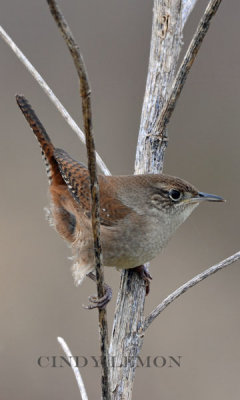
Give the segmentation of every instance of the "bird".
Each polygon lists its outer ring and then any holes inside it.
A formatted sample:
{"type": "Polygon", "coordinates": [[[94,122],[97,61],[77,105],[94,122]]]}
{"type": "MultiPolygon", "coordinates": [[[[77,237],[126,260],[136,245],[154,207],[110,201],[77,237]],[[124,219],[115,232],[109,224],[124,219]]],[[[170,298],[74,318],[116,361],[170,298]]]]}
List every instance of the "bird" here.
{"type": "MultiPolygon", "coordinates": [[[[115,267],[119,269],[133,269],[139,273],[146,285],[146,294],[148,294],[151,276],[143,264],[153,259],[166,245],[179,226],[186,220],[197,206],[204,201],[220,202],[224,201],[222,197],[198,191],[193,185],[182,179],[164,174],[150,174],[107,176],[98,174],[100,201],[100,234],[104,266],[115,267]]],[[[94,273],[95,267],[93,238],[91,220],[91,201],[89,172],[84,164],[75,160],[65,151],[54,146],[48,134],[29,103],[23,95],[16,95],[17,103],[33,131],[40,145],[49,181],[50,205],[48,212],[48,220],[58,233],[71,246],[74,262],[72,268],[73,277],[76,285],[80,285],[87,274],[91,279],[96,280],[94,273]]],[[[106,294],[102,300],[91,299],[95,303],[89,308],[104,308],[112,296],[111,288],[106,284],[106,294]]]]}

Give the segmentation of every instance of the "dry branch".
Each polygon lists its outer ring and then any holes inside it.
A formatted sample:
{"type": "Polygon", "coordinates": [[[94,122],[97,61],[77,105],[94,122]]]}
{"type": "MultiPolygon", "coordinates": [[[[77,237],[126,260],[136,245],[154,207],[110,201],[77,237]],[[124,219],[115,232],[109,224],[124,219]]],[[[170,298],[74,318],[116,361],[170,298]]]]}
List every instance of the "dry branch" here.
{"type": "MultiPolygon", "coordinates": [[[[187,19],[185,14],[183,19],[181,7],[185,2],[174,0],[167,1],[161,0],[154,0],[153,21],[149,67],[139,133],[135,167],[135,173],[158,173],[162,171],[165,151],[167,146],[167,133],[165,129],[159,138],[156,122],[162,115],[170,95],[182,43],[182,34],[183,24],[187,19]]],[[[130,271],[124,271],[122,274],[116,309],[110,348],[110,356],[114,356],[117,365],[124,364],[123,357],[132,361],[120,369],[112,369],[112,376],[114,400],[119,400],[123,398],[131,399],[136,363],[143,341],[142,329],[144,322],[143,312],[144,308],[145,292],[140,279],[130,271]]],[[[192,7],[188,3],[190,13],[196,1],[192,1],[192,7]]]]}
{"type": "Polygon", "coordinates": [[[204,271],[193,278],[187,282],[177,289],[163,300],[150,314],[145,320],[143,326],[143,332],[144,332],[161,312],[176,299],[187,291],[192,287],[199,283],[203,280],[212,275],[218,271],[234,263],[240,259],[240,251],[233,255],[213,266],[204,271]]]}
{"type": "MultiPolygon", "coordinates": [[[[82,110],[84,125],[84,130],[86,138],[86,143],[88,159],[88,167],[90,176],[91,190],[92,208],[91,212],[92,216],[92,225],[94,244],[96,275],[98,299],[103,298],[105,293],[104,286],[104,274],[102,264],[102,253],[100,237],[100,224],[99,201],[99,190],[96,164],[95,147],[93,135],[92,123],[91,92],[85,64],[79,48],[67,23],[55,0],[47,0],[51,12],[61,32],[73,59],[79,77],[80,85],[80,93],[82,100],[82,110]]],[[[109,371],[108,337],[107,316],[106,308],[99,308],[99,322],[100,344],[101,354],[102,376],[102,396],[104,400],[110,400],[111,396],[110,392],[109,371]]]]}
{"type": "Polygon", "coordinates": [[[184,26],[187,20],[195,5],[197,1],[198,0],[182,0],[182,26],[184,26]]]}
{"type": "Polygon", "coordinates": [[[196,31],[183,60],[179,69],[172,88],[169,98],[156,122],[154,131],[161,137],[166,128],[166,127],[169,122],[177,101],[180,95],[184,85],[185,81],[201,45],[204,38],[209,28],[211,20],[216,13],[220,4],[222,0],[211,0],[206,9],[203,16],[200,21],[196,31]]]}
{"type": "MultiPolygon", "coordinates": [[[[74,366],[71,362],[71,367],[72,369],[77,382],[82,399],[83,400],[88,400],[88,398],[84,384],[79,370],[77,366],[74,366]]],[[[67,344],[62,337],[57,337],[58,341],[69,360],[72,360],[73,358],[72,354],[67,344]]]]}
{"type": "Polygon", "coordinates": [[[174,78],[182,44],[182,31],[183,31],[181,10],[182,0],[172,0],[168,1],[160,0],[155,0],[153,10],[153,18],[151,44],[149,62],[148,73],[144,98],[140,125],[136,155],[135,170],[135,174],[146,173],[158,173],[162,172],[164,154],[164,150],[167,146],[167,137],[165,133],[161,138],[154,136],[158,132],[154,132],[155,124],[169,96],[170,91],[174,78]]]}
{"type": "MultiPolygon", "coordinates": [[[[72,129],[77,135],[82,143],[86,144],[85,136],[84,134],[76,123],[65,108],[39,73],[26,57],[21,50],[17,47],[16,43],[15,43],[0,25],[0,35],[6,43],[12,50],[40,86],[58,110],[64,119],[69,125],[72,129]]],[[[109,170],[97,152],[96,155],[97,163],[102,172],[106,175],[111,175],[109,170]]]]}

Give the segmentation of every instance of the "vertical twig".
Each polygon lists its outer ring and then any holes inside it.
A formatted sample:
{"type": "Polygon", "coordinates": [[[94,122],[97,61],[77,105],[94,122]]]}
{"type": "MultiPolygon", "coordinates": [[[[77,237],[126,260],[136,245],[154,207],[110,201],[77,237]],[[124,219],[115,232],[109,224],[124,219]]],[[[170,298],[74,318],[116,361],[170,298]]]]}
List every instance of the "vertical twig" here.
{"type": "MultiPolygon", "coordinates": [[[[90,87],[84,61],[80,53],[79,48],[67,23],[55,0],[47,0],[51,12],[59,28],[71,54],[79,77],[80,85],[80,92],[82,100],[82,109],[84,124],[84,130],[86,137],[86,143],[88,158],[88,167],[90,176],[92,205],[92,224],[94,244],[96,271],[98,297],[101,298],[104,296],[104,276],[102,264],[102,257],[100,237],[99,199],[99,189],[97,176],[95,150],[92,125],[91,96],[90,87]]],[[[110,400],[109,364],[108,343],[107,313],[105,308],[99,310],[99,320],[100,342],[101,354],[102,376],[102,398],[105,400],[110,400]]]]}

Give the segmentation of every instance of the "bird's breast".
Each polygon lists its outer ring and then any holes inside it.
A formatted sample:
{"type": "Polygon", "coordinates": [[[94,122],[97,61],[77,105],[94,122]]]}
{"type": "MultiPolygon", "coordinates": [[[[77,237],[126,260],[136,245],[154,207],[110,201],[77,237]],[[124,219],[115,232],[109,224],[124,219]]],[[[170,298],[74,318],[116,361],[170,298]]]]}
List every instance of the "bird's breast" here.
{"type": "Polygon", "coordinates": [[[116,266],[119,268],[133,268],[153,259],[165,246],[171,235],[169,229],[161,223],[153,223],[153,221],[142,218],[142,222],[138,220],[136,224],[126,221],[121,224],[121,226],[112,231],[107,237],[102,234],[103,256],[104,265],[109,266],[116,266]]]}

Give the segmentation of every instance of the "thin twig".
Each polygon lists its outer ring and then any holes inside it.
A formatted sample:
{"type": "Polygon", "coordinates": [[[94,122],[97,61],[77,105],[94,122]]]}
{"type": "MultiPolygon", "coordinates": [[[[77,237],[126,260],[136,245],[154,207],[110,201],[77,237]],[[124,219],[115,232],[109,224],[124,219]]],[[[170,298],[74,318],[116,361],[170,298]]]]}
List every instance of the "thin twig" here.
{"type": "Polygon", "coordinates": [[[181,286],[168,296],[152,311],[148,317],[146,317],[143,326],[143,331],[145,331],[149,326],[155,319],[155,318],[159,316],[162,311],[176,299],[192,287],[199,283],[203,280],[212,275],[218,271],[232,264],[240,259],[240,251],[233,255],[213,266],[204,271],[193,278],[181,286]]]}
{"type": "MultiPolygon", "coordinates": [[[[52,102],[58,110],[64,119],[69,125],[79,138],[81,142],[86,143],[84,134],[70,115],[48,85],[47,84],[39,73],[13,41],[2,27],[0,25],[0,35],[7,45],[12,49],[14,53],[19,59],[37,82],[42,88],[52,102]]],[[[111,175],[109,170],[97,152],[96,155],[97,163],[102,172],[106,175],[111,175]]]]}
{"type": "Polygon", "coordinates": [[[197,29],[186,53],[174,81],[170,96],[161,113],[155,124],[157,134],[162,136],[165,131],[166,127],[169,122],[177,101],[180,95],[186,79],[204,38],[209,28],[211,20],[217,11],[220,4],[222,0],[211,0],[208,5],[200,21],[197,29]]]}
{"type": "MultiPolygon", "coordinates": [[[[94,244],[95,259],[98,299],[102,298],[105,294],[104,285],[104,274],[102,264],[102,252],[100,239],[99,190],[97,175],[95,148],[92,125],[91,92],[85,65],[84,61],[80,53],[79,48],[65,19],[55,0],[47,0],[51,12],[60,30],[70,52],[72,57],[79,77],[80,85],[80,92],[82,100],[82,110],[84,125],[84,129],[86,137],[86,143],[88,159],[88,167],[90,176],[92,205],[92,225],[94,244]]],[[[106,308],[99,309],[99,322],[100,342],[101,354],[102,376],[102,396],[104,400],[110,400],[111,396],[110,392],[109,369],[108,338],[107,315],[106,308]]]]}
{"type": "Polygon", "coordinates": [[[182,26],[184,26],[188,18],[196,4],[197,0],[183,0],[182,3],[182,26]]]}
{"type": "Polygon", "coordinates": [[[70,361],[71,365],[71,367],[75,376],[79,389],[82,399],[83,400],[88,400],[88,398],[84,384],[79,370],[77,366],[72,364],[71,360],[73,359],[73,356],[67,344],[63,338],[62,337],[58,337],[57,339],[66,355],[70,361]]]}

